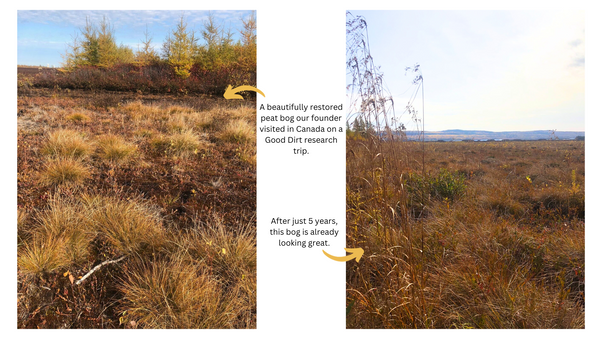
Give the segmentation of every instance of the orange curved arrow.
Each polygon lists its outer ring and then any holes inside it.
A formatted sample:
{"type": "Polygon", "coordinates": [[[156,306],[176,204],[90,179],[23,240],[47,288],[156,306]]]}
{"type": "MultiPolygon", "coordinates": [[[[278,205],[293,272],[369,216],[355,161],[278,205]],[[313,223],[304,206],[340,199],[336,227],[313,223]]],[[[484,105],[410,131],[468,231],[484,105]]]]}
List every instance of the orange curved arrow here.
{"type": "Polygon", "coordinates": [[[233,89],[231,85],[228,85],[228,86],[223,96],[227,99],[243,99],[243,97],[237,93],[241,91],[254,91],[259,93],[265,97],[264,93],[258,89],[254,87],[246,85],[240,86],[233,89]]]}
{"type": "Polygon", "coordinates": [[[351,254],[347,256],[339,257],[333,256],[322,250],[325,255],[329,258],[336,261],[343,262],[348,261],[356,258],[356,262],[359,262],[365,251],[361,248],[344,248],[345,251],[351,253],[351,254]]]}

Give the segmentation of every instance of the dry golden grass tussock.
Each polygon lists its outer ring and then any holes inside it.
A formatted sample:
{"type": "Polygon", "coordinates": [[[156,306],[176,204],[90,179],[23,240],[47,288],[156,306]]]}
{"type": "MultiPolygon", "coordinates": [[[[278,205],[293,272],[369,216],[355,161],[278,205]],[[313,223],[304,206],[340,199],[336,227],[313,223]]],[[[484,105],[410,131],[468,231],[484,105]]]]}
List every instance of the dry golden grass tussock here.
{"type": "Polygon", "coordinates": [[[241,144],[236,150],[236,154],[240,160],[249,164],[253,166],[256,166],[256,147],[254,144],[244,143],[246,144],[241,144]]]}
{"type": "Polygon", "coordinates": [[[181,114],[176,114],[178,115],[173,115],[169,117],[168,121],[166,123],[167,131],[172,132],[180,132],[184,130],[185,129],[193,129],[188,127],[189,125],[189,121],[185,116],[181,114]]]}
{"type": "Polygon", "coordinates": [[[96,234],[87,227],[86,218],[89,210],[85,209],[79,200],[73,197],[66,198],[57,193],[50,197],[47,207],[37,212],[32,216],[26,231],[28,236],[24,236],[23,250],[19,251],[19,258],[22,263],[19,267],[27,273],[34,271],[51,271],[63,266],[85,262],[88,257],[90,244],[96,234]]]}
{"type": "Polygon", "coordinates": [[[127,161],[134,155],[137,150],[137,146],[134,144],[125,141],[122,137],[115,135],[104,135],[99,138],[98,143],[98,151],[100,158],[111,162],[118,163],[123,163],[127,161]]]}
{"type": "Polygon", "coordinates": [[[152,120],[157,120],[164,119],[168,116],[168,112],[158,107],[145,105],[140,101],[135,101],[124,104],[121,108],[133,121],[152,120]]]}
{"type": "Polygon", "coordinates": [[[240,119],[236,120],[232,120],[227,123],[221,133],[221,138],[230,141],[239,143],[250,142],[255,142],[255,127],[251,124],[244,120],[240,119]]]}
{"type": "Polygon", "coordinates": [[[50,186],[68,185],[73,186],[82,184],[86,179],[90,177],[91,173],[90,169],[78,160],[71,158],[64,158],[61,157],[57,158],[53,158],[48,160],[43,171],[40,174],[40,182],[45,185],[50,186]]]}
{"type": "Polygon", "coordinates": [[[171,115],[178,114],[192,114],[195,112],[194,109],[186,106],[178,105],[171,105],[166,109],[167,113],[171,115]]]}
{"type": "Polygon", "coordinates": [[[34,236],[33,239],[21,245],[18,252],[17,262],[20,272],[26,275],[38,275],[51,272],[68,265],[69,261],[65,260],[65,245],[64,241],[61,237],[47,236],[34,236]]]}
{"type": "Polygon", "coordinates": [[[171,134],[169,138],[171,151],[177,156],[184,157],[193,153],[196,154],[200,150],[206,149],[208,145],[207,141],[201,139],[193,130],[189,129],[185,129],[180,132],[171,134]]]}
{"type": "Polygon", "coordinates": [[[120,288],[124,296],[125,304],[124,308],[127,321],[134,321],[144,328],[159,329],[228,328],[232,327],[230,314],[235,312],[234,303],[227,304],[223,302],[219,284],[215,281],[199,266],[175,257],[169,260],[162,260],[151,262],[136,261],[133,265],[132,271],[123,282],[120,288]]]}
{"type": "Polygon", "coordinates": [[[197,128],[204,129],[209,129],[213,124],[215,120],[214,116],[212,115],[210,111],[204,111],[206,112],[196,113],[196,114],[193,119],[194,124],[197,128]]]}
{"type": "Polygon", "coordinates": [[[60,236],[72,229],[81,228],[83,227],[84,211],[80,203],[73,198],[62,197],[59,192],[50,197],[46,208],[37,212],[35,216],[36,226],[36,231],[46,235],[60,236]]]}
{"type": "Polygon", "coordinates": [[[188,113],[178,113],[170,116],[167,122],[167,128],[169,131],[180,132],[187,129],[195,129],[202,130],[210,128],[214,121],[213,115],[209,112],[192,112],[188,113]]]}
{"type": "Polygon", "coordinates": [[[120,200],[114,197],[94,196],[86,195],[82,197],[84,207],[89,211],[86,220],[90,229],[103,238],[116,250],[121,254],[149,252],[157,250],[163,243],[165,239],[165,232],[162,225],[162,219],[158,211],[140,199],[120,200]]]}
{"type": "Polygon", "coordinates": [[[150,144],[155,150],[166,153],[166,154],[177,157],[186,158],[198,154],[199,152],[208,148],[210,144],[207,140],[201,139],[199,135],[191,129],[185,129],[179,132],[174,132],[167,136],[161,134],[154,137],[150,140],[150,144]]]}
{"type": "Polygon", "coordinates": [[[17,211],[17,222],[18,238],[20,239],[24,237],[27,230],[27,226],[28,216],[27,212],[22,209],[24,208],[18,208],[17,211]]]}
{"type": "Polygon", "coordinates": [[[66,116],[65,119],[72,122],[80,124],[84,124],[90,121],[91,119],[88,115],[82,112],[76,112],[66,116]]]}
{"type": "Polygon", "coordinates": [[[89,246],[95,235],[92,230],[87,227],[86,218],[89,211],[82,205],[80,201],[73,197],[68,198],[61,197],[58,193],[50,197],[49,202],[46,208],[38,212],[35,216],[35,221],[34,236],[39,236],[47,238],[60,238],[63,244],[65,251],[64,257],[68,263],[76,263],[84,261],[87,258],[89,246]]]}
{"type": "Polygon", "coordinates": [[[93,148],[87,139],[80,133],[74,130],[64,129],[59,129],[49,134],[45,143],[42,149],[42,153],[54,158],[57,157],[67,157],[75,159],[88,157],[87,156],[92,152],[93,148]]]}
{"type": "Polygon", "coordinates": [[[237,325],[243,327],[252,326],[254,310],[256,306],[256,236],[254,227],[250,224],[227,224],[216,214],[210,217],[207,223],[195,222],[195,227],[183,234],[179,234],[172,241],[175,245],[175,255],[190,264],[200,264],[209,268],[211,273],[224,289],[224,302],[235,303],[235,316],[238,320],[237,325]]]}
{"type": "Polygon", "coordinates": [[[233,282],[243,282],[246,280],[251,280],[256,270],[256,237],[255,230],[251,225],[237,224],[234,226],[228,226],[218,215],[213,215],[208,224],[196,227],[200,243],[204,243],[205,250],[213,252],[215,261],[213,265],[219,266],[218,275],[222,277],[224,281],[233,282]]]}
{"type": "Polygon", "coordinates": [[[164,241],[164,231],[162,227],[162,220],[158,212],[140,200],[129,200],[123,201],[116,198],[86,195],[67,198],[56,194],[50,198],[47,208],[37,212],[32,221],[33,225],[27,230],[30,235],[19,255],[19,259],[23,262],[23,266],[26,271],[47,271],[66,265],[86,261],[88,254],[88,249],[92,240],[97,237],[105,240],[120,254],[141,253],[145,251],[155,251],[164,241]]]}

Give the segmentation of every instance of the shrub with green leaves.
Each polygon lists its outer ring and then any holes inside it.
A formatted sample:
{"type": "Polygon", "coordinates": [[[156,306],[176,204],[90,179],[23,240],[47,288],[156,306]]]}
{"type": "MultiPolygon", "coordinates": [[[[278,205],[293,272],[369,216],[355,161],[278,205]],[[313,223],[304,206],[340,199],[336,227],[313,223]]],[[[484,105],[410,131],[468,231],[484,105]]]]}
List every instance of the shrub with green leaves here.
{"type": "Polygon", "coordinates": [[[444,199],[448,199],[452,200],[460,196],[464,193],[466,188],[465,179],[464,175],[460,173],[456,172],[453,173],[445,169],[441,169],[438,175],[430,178],[431,194],[437,197],[444,199]]]}
{"type": "Polygon", "coordinates": [[[414,199],[422,203],[425,202],[422,200],[424,196],[430,196],[435,198],[453,200],[463,195],[466,189],[465,176],[458,172],[451,172],[446,169],[442,168],[437,175],[427,176],[423,177],[422,175],[414,173],[409,174],[406,184],[409,192],[414,199]]]}

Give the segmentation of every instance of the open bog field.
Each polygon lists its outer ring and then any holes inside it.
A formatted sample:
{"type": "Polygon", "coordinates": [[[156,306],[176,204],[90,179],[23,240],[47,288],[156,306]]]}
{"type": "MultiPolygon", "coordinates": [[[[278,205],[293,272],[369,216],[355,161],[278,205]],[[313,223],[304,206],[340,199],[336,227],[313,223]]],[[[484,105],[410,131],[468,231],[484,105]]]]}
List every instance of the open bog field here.
{"type": "Polygon", "coordinates": [[[25,85],[19,87],[18,106],[18,285],[18,328],[254,328],[256,324],[256,179],[255,100],[231,101],[204,95],[169,95],[40,88],[25,85]]]}
{"type": "Polygon", "coordinates": [[[383,141],[374,137],[351,137],[347,140],[347,246],[364,248],[365,254],[359,264],[347,264],[347,328],[585,328],[585,159],[584,141],[426,142],[428,143],[383,141]]]}

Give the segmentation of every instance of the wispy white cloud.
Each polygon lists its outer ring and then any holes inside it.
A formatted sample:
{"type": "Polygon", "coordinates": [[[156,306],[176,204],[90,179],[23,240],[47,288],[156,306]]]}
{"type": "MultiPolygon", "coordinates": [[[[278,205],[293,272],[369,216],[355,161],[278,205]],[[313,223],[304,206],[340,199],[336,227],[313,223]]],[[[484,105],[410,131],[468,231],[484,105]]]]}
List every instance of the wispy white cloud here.
{"type": "Polygon", "coordinates": [[[571,64],[574,67],[584,67],[585,65],[585,57],[576,57],[571,64]]]}
{"type": "Polygon", "coordinates": [[[220,22],[224,23],[238,21],[243,17],[249,15],[250,11],[186,11],[140,10],[132,11],[110,10],[103,10],[99,11],[91,10],[29,10],[25,11],[18,11],[18,23],[33,23],[63,25],[70,25],[78,27],[84,27],[87,19],[93,22],[99,22],[104,18],[108,19],[116,29],[123,25],[127,25],[133,28],[156,24],[170,27],[177,23],[182,16],[188,21],[188,24],[200,26],[204,23],[210,12],[220,22]]]}
{"type": "Polygon", "coordinates": [[[30,39],[24,38],[26,39],[19,39],[17,42],[18,46],[38,46],[42,45],[53,46],[58,46],[63,47],[65,43],[64,41],[54,41],[35,39],[30,39]]]}
{"type": "Polygon", "coordinates": [[[583,40],[581,39],[576,39],[572,41],[569,44],[573,47],[577,47],[581,45],[582,43],[583,45],[583,40]]]}

